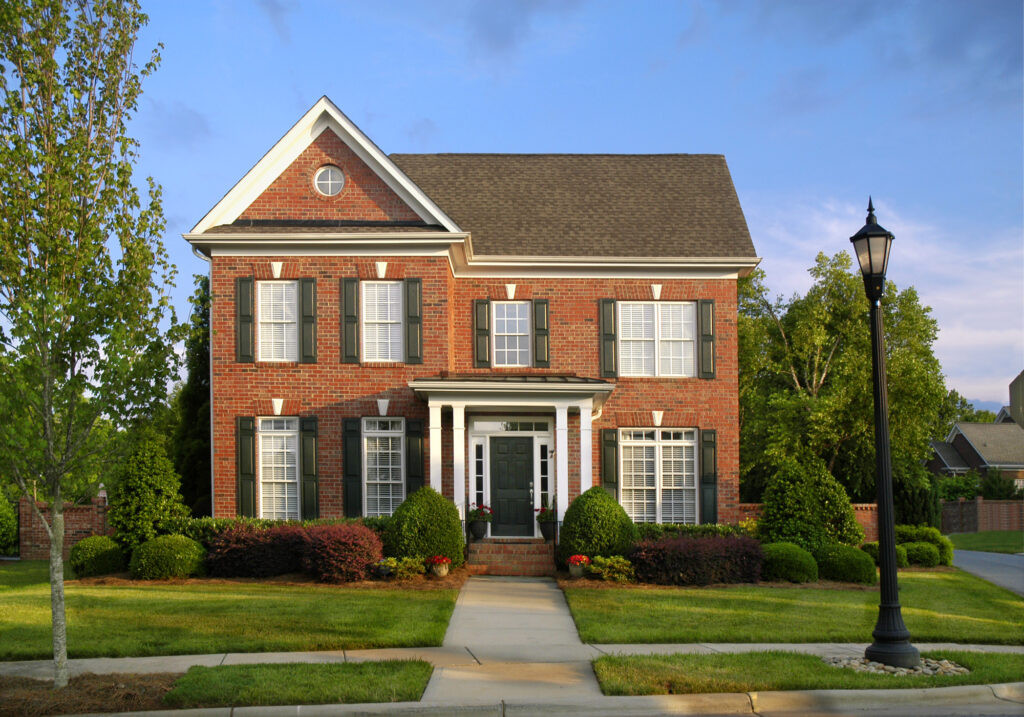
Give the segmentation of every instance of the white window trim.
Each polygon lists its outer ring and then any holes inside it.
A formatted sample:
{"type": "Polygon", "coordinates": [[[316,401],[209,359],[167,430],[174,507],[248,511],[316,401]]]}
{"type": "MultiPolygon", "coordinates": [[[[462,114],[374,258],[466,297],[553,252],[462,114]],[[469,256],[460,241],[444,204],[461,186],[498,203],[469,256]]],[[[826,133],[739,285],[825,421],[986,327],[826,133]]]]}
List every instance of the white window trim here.
{"type": "Polygon", "coordinates": [[[364,280],[359,282],[360,296],[360,348],[363,363],[400,363],[404,361],[405,351],[405,311],[402,299],[402,282],[386,280],[364,280]],[[398,322],[373,322],[374,325],[392,324],[397,323],[400,328],[398,342],[397,358],[377,359],[366,358],[367,354],[366,344],[367,336],[366,288],[371,285],[386,285],[399,285],[400,302],[398,322]]]}
{"type": "MultiPolygon", "coordinates": [[[[663,492],[662,463],[664,446],[689,446],[693,448],[693,472],[694,524],[699,524],[701,520],[700,492],[699,439],[699,432],[696,428],[670,427],[623,427],[618,430],[618,440],[619,502],[622,506],[622,492],[626,489],[624,485],[624,446],[655,446],[655,523],[663,523],[663,492]],[[661,432],[678,432],[676,431],[692,432],[692,439],[661,439],[661,432]],[[627,432],[638,432],[641,431],[654,431],[655,440],[633,439],[625,437],[627,432]]],[[[677,490],[692,490],[687,488],[677,490]]]]}
{"type": "Polygon", "coordinates": [[[314,174],[313,184],[317,192],[322,196],[330,198],[336,197],[345,189],[346,179],[344,171],[336,165],[330,164],[325,164],[316,170],[314,174]],[[322,175],[332,170],[337,171],[340,175],[340,185],[336,191],[332,193],[323,190],[320,185],[322,175]]]}
{"type": "MultiPolygon", "coordinates": [[[[361,468],[363,516],[370,517],[368,501],[368,463],[367,438],[376,437],[399,438],[400,483],[402,496],[402,500],[398,501],[400,505],[406,497],[406,426],[405,419],[401,417],[364,417],[361,421],[361,468]],[[391,431],[368,430],[367,426],[369,421],[381,421],[379,420],[398,421],[400,429],[391,431]]],[[[389,485],[391,483],[373,482],[382,485],[389,485]]]]}
{"type": "Polygon", "coordinates": [[[294,436],[296,473],[295,483],[296,493],[296,517],[285,519],[302,520],[301,466],[300,433],[300,425],[298,417],[292,416],[262,416],[256,418],[256,467],[257,483],[256,490],[257,494],[256,499],[259,507],[258,511],[260,518],[266,518],[263,505],[263,438],[269,436],[294,436]],[[263,420],[288,421],[294,422],[294,427],[280,430],[260,430],[263,420]]]}
{"type": "Polygon", "coordinates": [[[620,368],[619,375],[626,377],[648,377],[693,378],[697,376],[697,342],[696,338],[697,328],[696,301],[616,301],[616,349],[618,364],[620,368]],[[621,352],[622,340],[622,306],[627,305],[650,305],[654,307],[654,335],[653,339],[654,349],[654,372],[650,374],[646,373],[627,373],[622,370],[621,352]],[[693,346],[694,366],[694,373],[665,373],[661,371],[661,344],[663,340],[661,336],[661,306],[688,305],[693,307],[694,322],[692,328],[692,339],[663,339],[667,341],[679,341],[684,343],[688,342],[693,346]]]}
{"type": "Polygon", "coordinates": [[[258,362],[275,363],[297,362],[299,351],[299,324],[301,309],[299,305],[301,298],[297,280],[256,280],[255,285],[255,318],[256,354],[258,362]],[[264,323],[261,313],[261,286],[272,285],[293,285],[295,289],[295,320],[291,322],[266,322],[270,323],[291,324],[293,336],[292,346],[294,347],[294,355],[281,358],[268,358],[263,356],[262,335],[262,327],[264,323]]]}
{"type": "MultiPolygon", "coordinates": [[[[490,308],[491,314],[491,357],[492,367],[513,368],[532,367],[533,345],[533,327],[532,302],[528,300],[492,300],[490,308]],[[527,339],[527,363],[499,363],[497,359],[497,309],[498,305],[518,305],[526,307],[526,320],[527,326],[525,335],[527,339]]],[[[522,334],[506,334],[502,336],[521,336],[522,334]]]]}

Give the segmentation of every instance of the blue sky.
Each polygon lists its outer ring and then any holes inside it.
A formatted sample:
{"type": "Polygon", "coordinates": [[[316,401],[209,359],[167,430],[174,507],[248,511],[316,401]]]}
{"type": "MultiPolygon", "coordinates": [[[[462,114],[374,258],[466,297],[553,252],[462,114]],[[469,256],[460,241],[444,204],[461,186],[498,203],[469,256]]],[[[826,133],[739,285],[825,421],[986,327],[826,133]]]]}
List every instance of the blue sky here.
{"type": "Polygon", "coordinates": [[[141,58],[158,42],[164,43],[162,67],[146,81],[133,131],[142,144],[139,175],[153,175],[164,188],[168,246],[180,272],[175,300],[180,314],[187,313],[192,274],[207,271],[179,235],[189,230],[321,95],[327,94],[385,152],[537,152],[724,153],[771,289],[783,295],[806,290],[815,253],[844,251],[864,220],[867,195],[873,195],[879,222],[896,235],[889,275],[900,287],[915,286],[941,326],[936,348],[949,386],[974,401],[1007,403],[1009,381],[1024,368],[1024,30],[1022,0],[716,2],[525,0],[438,0],[430,2],[351,2],[307,0],[163,0],[143,3],[151,18],[136,47],[141,58]]]}

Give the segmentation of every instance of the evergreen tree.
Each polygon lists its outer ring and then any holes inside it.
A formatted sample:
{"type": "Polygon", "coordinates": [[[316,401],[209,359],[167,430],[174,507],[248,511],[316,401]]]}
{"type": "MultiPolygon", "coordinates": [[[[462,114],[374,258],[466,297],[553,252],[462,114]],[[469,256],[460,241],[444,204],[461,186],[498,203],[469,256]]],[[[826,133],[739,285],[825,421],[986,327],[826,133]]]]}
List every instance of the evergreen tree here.
{"type": "Polygon", "coordinates": [[[187,379],[175,398],[177,411],[177,426],[174,432],[172,452],[175,470],[181,477],[181,488],[184,501],[195,516],[211,515],[210,478],[211,474],[210,409],[210,297],[208,276],[195,275],[196,289],[190,300],[192,305],[188,334],[185,340],[187,379]]]}

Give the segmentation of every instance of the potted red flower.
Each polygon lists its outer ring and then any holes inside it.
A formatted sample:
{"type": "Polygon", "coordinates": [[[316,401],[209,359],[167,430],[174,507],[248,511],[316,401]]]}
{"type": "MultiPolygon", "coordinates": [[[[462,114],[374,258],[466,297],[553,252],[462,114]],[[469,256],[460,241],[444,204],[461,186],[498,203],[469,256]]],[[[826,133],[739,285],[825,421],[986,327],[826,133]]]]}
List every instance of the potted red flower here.
{"type": "Polygon", "coordinates": [[[474,539],[481,539],[486,536],[487,528],[487,523],[491,522],[493,518],[493,510],[489,507],[485,505],[475,505],[467,512],[467,520],[470,531],[474,539]]]}
{"type": "Polygon", "coordinates": [[[451,561],[451,559],[446,556],[436,555],[428,559],[427,561],[433,574],[438,577],[444,577],[448,574],[451,561]]]}
{"type": "Polygon", "coordinates": [[[536,514],[536,520],[539,525],[542,535],[545,541],[550,541],[554,539],[557,517],[557,513],[554,505],[550,506],[544,506],[535,510],[536,514]]]}
{"type": "Polygon", "coordinates": [[[583,577],[585,569],[591,562],[590,558],[585,555],[573,555],[568,559],[570,576],[576,578],[583,577]]]}

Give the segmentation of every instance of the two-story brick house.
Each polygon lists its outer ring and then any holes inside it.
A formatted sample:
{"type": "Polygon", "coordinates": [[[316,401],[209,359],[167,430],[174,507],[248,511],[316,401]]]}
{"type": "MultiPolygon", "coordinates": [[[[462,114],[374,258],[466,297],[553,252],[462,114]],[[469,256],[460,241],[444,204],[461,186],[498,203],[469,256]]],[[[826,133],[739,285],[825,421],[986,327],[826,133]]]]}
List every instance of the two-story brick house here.
{"type": "Polygon", "coordinates": [[[609,489],[637,522],[735,522],[738,497],[737,279],[759,263],[724,158],[717,155],[386,155],[324,97],[250,170],[185,237],[210,264],[212,303],[213,514],[297,518],[390,514],[410,491],[426,483],[452,499],[462,514],[473,503],[495,507],[491,536],[535,537],[534,509],[555,502],[560,517],[571,499],[595,484],[609,489]]]}

